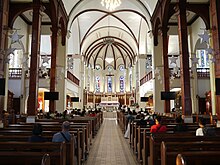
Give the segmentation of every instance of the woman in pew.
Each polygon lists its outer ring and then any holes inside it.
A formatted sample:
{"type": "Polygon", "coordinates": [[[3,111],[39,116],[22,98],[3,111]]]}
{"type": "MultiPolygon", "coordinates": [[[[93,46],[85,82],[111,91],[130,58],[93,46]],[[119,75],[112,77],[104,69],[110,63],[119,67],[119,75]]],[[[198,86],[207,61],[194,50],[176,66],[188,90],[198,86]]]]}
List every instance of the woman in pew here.
{"type": "Polygon", "coordinates": [[[161,116],[156,116],[155,121],[155,125],[152,125],[150,131],[152,133],[161,133],[166,132],[167,128],[166,126],[161,124],[161,116]]]}
{"type": "Polygon", "coordinates": [[[35,123],[33,127],[32,133],[33,135],[27,140],[30,142],[45,142],[48,140],[46,138],[42,137],[42,132],[43,130],[41,124],[37,123],[35,123]]]}

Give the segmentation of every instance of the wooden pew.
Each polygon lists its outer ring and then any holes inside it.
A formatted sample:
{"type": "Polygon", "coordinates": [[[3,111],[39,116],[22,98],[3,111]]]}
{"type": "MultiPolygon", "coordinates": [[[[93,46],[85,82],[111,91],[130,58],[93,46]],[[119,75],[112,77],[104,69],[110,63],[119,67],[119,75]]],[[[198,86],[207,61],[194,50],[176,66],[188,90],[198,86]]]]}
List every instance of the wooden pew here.
{"type": "Polygon", "coordinates": [[[183,154],[178,154],[176,158],[176,165],[187,165],[185,160],[184,156],[181,155],[183,154]]]}
{"type": "MultiPolygon", "coordinates": [[[[138,138],[137,145],[138,150],[137,152],[138,156],[138,160],[139,162],[143,162],[144,165],[146,165],[148,164],[147,159],[149,155],[150,157],[150,149],[149,140],[151,132],[150,134],[149,130],[150,132],[150,128],[146,128],[148,127],[144,128],[140,128],[140,130],[138,132],[138,138]]],[[[188,130],[184,132],[185,136],[186,134],[190,135],[194,135],[197,128],[197,125],[195,124],[188,124],[188,130]]],[[[175,133],[173,130],[174,127],[176,123],[172,123],[171,125],[169,122],[167,134],[171,134],[175,133]]],[[[181,132],[177,133],[177,131],[176,134],[181,134],[181,132]]]]}
{"type": "Polygon", "coordinates": [[[41,165],[50,165],[50,155],[48,154],[44,154],[41,161],[41,165]]]}
{"type": "MultiPolygon", "coordinates": [[[[32,135],[32,131],[28,130],[9,130],[1,129],[0,132],[0,141],[1,141],[5,142],[10,140],[11,141],[20,141],[25,140],[26,142],[31,135],[32,135]]],[[[83,131],[78,129],[74,131],[70,131],[70,133],[75,135],[77,142],[77,160],[79,165],[81,164],[81,162],[85,161],[85,149],[83,131]]],[[[50,140],[51,142],[52,138],[53,134],[54,134],[58,131],[43,131],[43,136],[50,140]]],[[[75,144],[73,144],[71,145],[72,149],[71,152],[75,151],[75,144]]],[[[72,161],[74,160],[70,160],[70,162],[72,161]]]]}
{"type": "Polygon", "coordinates": [[[206,137],[200,136],[200,137],[193,135],[192,135],[185,133],[173,133],[175,134],[160,133],[162,134],[158,134],[150,135],[149,142],[150,140],[150,165],[160,165],[161,163],[161,156],[160,158],[161,152],[161,143],[162,141],[167,142],[176,142],[180,143],[185,142],[189,142],[206,141],[219,141],[220,136],[210,137],[206,137]]]}
{"type": "Polygon", "coordinates": [[[215,165],[219,164],[220,148],[220,142],[218,141],[198,141],[196,142],[180,142],[182,143],[176,142],[162,142],[161,145],[161,165],[175,165],[176,163],[176,156],[180,153],[185,156],[185,161],[190,165],[204,165],[208,164],[215,165]]]}
{"type": "MultiPolygon", "coordinates": [[[[84,147],[87,153],[89,152],[90,146],[90,138],[92,137],[89,137],[89,123],[72,123],[71,121],[70,126],[70,131],[73,131],[78,129],[82,129],[83,133],[81,139],[82,140],[85,142],[85,147],[84,147]]],[[[21,124],[9,124],[7,128],[6,126],[4,129],[9,130],[30,130],[30,132],[33,128],[33,124],[28,123],[23,123],[21,124]]],[[[39,124],[41,124],[44,131],[55,131],[59,132],[61,128],[62,124],[60,123],[55,123],[51,124],[46,122],[42,122],[39,124]]]]}
{"type": "MultiPolygon", "coordinates": [[[[73,134],[70,141],[71,142],[66,143],[66,151],[67,149],[66,160],[67,164],[71,165],[75,165],[76,164],[75,155],[75,144],[76,146],[73,134]]],[[[27,139],[30,137],[26,135],[10,136],[12,135],[0,135],[0,140],[1,144],[3,142],[27,142],[27,139]]],[[[79,165],[80,165],[82,160],[81,161],[82,154],[81,149],[79,143],[77,149],[77,153],[78,151],[77,156],[78,154],[77,160],[79,165]]],[[[77,136],[81,137],[79,135],[77,136]]],[[[77,133],[79,134],[79,132],[77,133]]],[[[48,143],[47,141],[46,143],[48,143]]]]}
{"type": "Polygon", "coordinates": [[[0,160],[1,164],[14,165],[39,165],[41,162],[42,158],[45,153],[48,153],[50,156],[51,164],[56,165],[66,165],[66,143],[60,143],[46,142],[42,144],[43,143],[20,142],[0,142],[0,160]]]}

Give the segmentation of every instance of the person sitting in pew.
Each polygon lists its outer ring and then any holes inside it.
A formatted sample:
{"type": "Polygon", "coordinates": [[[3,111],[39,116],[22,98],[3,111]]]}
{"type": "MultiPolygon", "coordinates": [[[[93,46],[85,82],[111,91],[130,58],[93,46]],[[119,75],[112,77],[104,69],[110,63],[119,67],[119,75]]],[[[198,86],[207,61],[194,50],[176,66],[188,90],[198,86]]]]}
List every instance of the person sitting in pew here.
{"type": "Polygon", "coordinates": [[[155,125],[152,125],[150,131],[152,133],[162,133],[167,131],[167,127],[166,126],[161,124],[161,116],[156,116],[155,121],[155,125]]]}
{"type": "Polygon", "coordinates": [[[175,120],[177,124],[174,128],[174,131],[177,132],[182,132],[187,131],[188,128],[187,125],[186,126],[182,117],[182,115],[178,115],[180,116],[177,116],[175,120]]]}
{"type": "Polygon", "coordinates": [[[206,120],[204,118],[200,118],[199,121],[199,127],[196,131],[196,136],[215,136],[216,135],[215,128],[210,127],[206,127],[206,120]]]}
{"type": "Polygon", "coordinates": [[[146,122],[144,114],[141,114],[140,116],[140,120],[137,121],[137,125],[141,127],[145,127],[147,124],[147,120],[146,122]]]}
{"type": "Polygon", "coordinates": [[[69,142],[71,138],[71,135],[69,131],[70,127],[70,125],[69,121],[64,121],[62,124],[62,131],[60,132],[58,132],[53,135],[52,142],[62,142],[66,141],[64,142],[69,142]]]}
{"type": "Polygon", "coordinates": [[[46,138],[42,137],[42,132],[43,130],[41,124],[37,123],[35,123],[33,127],[32,134],[34,134],[30,137],[29,137],[28,141],[31,142],[45,142],[48,140],[46,138]]]}

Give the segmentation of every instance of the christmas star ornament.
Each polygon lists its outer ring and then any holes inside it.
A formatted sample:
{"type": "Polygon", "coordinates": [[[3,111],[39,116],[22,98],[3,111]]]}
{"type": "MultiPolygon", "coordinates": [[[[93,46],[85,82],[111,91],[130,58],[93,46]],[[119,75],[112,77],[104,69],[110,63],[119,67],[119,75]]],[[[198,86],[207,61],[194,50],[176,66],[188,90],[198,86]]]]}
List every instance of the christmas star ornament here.
{"type": "Polygon", "coordinates": [[[15,52],[16,48],[10,48],[6,50],[5,55],[8,56],[11,54],[15,55],[14,54],[14,50],[15,52]]]}
{"type": "Polygon", "coordinates": [[[42,64],[43,63],[44,64],[45,63],[49,64],[50,57],[49,59],[47,55],[42,58],[43,60],[42,64]]]}
{"type": "Polygon", "coordinates": [[[173,68],[173,74],[177,74],[179,70],[179,67],[177,66],[173,68]]]}
{"type": "Polygon", "coordinates": [[[190,58],[192,62],[192,64],[198,64],[199,58],[195,57],[191,58],[190,58]]]}
{"type": "Polygon", "coordinates": [[[217,62],[216,61],[216,59],[214,57],[209,60],[213,63],[217,62]]]}
{"type": "Polygon", "coordinates": [[[19,42],[19,40],[25,35],[18,35],[17,31],[16,31],[11,35],[8,36],[11,38],[11,44],[18,42],[19,42]]]}
{"type": "Polygon", "coordinates": [[[10,56],[7,56],[4,61],[5,61],[5,63],[9,64],[9,63],[11,59],[10,60],[10,56]]]}
{"type": "Polygon", "coordinates": [[[208,44],[209,42],[210,36],[207,31],[204,31],[204,34],[199,34],[199,36],[201,39],[201,43],[205,43],[204,42],[208,44]]]}
{"type": "Polygon", "coordinates": [[[173,56],[170,58],[170,64],[174,63],[175,65],[178,58],[173,56]]]}
{"type": "Polygon", "coordinates": [[[209,54],[213,54],[214,50],[210,47],[206,49],[208,55],[209,54]]]}
{"type": "Polygon", "coordinates": [[[171,77],[170,77],[171,82],[172,81],[176,78],[172,75],[171,77]]]}
{"type": "Polygon", "coordinates": [[[154,72],[156,73],[154,74],[160,74],[160,70],[157,66],[154,72]]]}

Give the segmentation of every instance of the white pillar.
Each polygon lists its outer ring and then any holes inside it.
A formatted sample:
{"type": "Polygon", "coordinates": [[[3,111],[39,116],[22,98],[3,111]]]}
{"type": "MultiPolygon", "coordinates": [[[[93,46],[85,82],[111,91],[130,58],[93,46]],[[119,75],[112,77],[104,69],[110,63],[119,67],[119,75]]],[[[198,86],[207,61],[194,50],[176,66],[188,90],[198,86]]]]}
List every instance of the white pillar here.
{"type": "Polygon", "coordinates": [[[164,102],[165,101],[161,100],[161,91],[163,91],[163,62],[161,57],[163,56],[162,37],[160,36],[158,36],[158,45],[153,47],[152,57],[153,67],[153,76],[154,80],[153,85],[153,106],[155,111],[163,113],[164,111],[164,102]],[[157,67],[160,70],[159,74],[154,75],[156,74],[154,72],[157,67]]]}
{"type": "Polygon", "coordinates": [[[55,80],[57,81],[56,86],[56,91],[60,92],[59,93],[59,100],[56,101],[56,111],[61,112],[63,112],[66,108],[66,81],[65,79],[67,72],[62,73],[61,70],[66,68],[66,62],[67,64],[66,57],[66,46],[62,46],[61,43],[61,36],[58,36],[57,53],[57,58],[56,62],[57,66],[56,68],[57,70],[56,75],[57,79],[59,76],[59,80],[55,80]]]}

